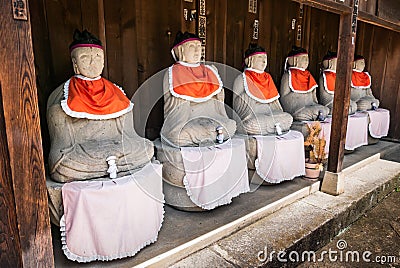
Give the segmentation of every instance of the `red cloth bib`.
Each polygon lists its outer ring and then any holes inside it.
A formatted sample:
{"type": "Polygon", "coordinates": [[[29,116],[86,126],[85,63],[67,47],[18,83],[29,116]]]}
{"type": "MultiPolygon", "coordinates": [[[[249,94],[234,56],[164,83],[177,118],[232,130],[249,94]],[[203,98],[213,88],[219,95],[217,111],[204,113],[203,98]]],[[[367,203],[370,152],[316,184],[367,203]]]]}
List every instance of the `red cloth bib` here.
{"type": "Polygon", "coordinates": [[[118,117],[131,109],[132,104],[120,88],[119,88],[111,82],[104,78],[101,78],[97,80],[85,80],[78,77],[73,77],[69,80],[69,84],[67,94],[68,97],[65,103],[67,107],[63,107],[64,111],[71,116],[81,118],[105,119],[118,117]]]}
{"type": "Polygon", "coordinates": [[[353,69],[352,75],[351,86],[357,88],[369,88],[371,85],[371,78],[368,72],[362,72],[354,71],[353,69]]]}
{"type": "Polygon", "coordinates": [[[323,79],[325,88],[327,92],[333,94],[335,89],[335,85],[336,73],[331,71],[326,70],[324,71],[323,72],[323,79]]]}
{"type": "Polygon", "coordinates": [[[315,80],[311,74],[308,70],[303,70],[305,71],[295,68],[289,68],[288,73],[289,71],[289,84],[292,91],[302,93],[306,93],[311,91],[318,86],[315,80]]]}
{"type": "Polygon", "coordinates": [[[170,90],[173,95],[188,100],[192,101],[199,102],[205,101],[209,99],[214,95],[218,94],[222,88],[222,83],[219,77],[217,72],[212,69],[212,67],[202,64],[195,66],[187,66],[177,63],[170,67],[169,73],[170,77],[170,90]]]}
{"type": "Polygon", "coordinates": [[[246,92],[249,96],[260,102],[267,103],[271,102],[279,98],[279,93],[270,74],[265,72],[259,73],[249,70],[245,70],[244,75],[245,80],[244,80],[246,92]]]}

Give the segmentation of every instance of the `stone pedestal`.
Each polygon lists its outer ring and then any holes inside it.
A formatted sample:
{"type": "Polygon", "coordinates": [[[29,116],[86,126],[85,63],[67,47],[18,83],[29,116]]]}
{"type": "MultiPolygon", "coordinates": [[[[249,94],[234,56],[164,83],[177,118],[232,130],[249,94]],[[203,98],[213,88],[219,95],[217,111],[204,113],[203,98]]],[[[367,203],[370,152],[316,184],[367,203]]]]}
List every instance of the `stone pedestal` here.
{"type": "Polygon", "coordinates": [[[321,191],[335,196],[343,193],[344,191],[344,175],[342,172],[338,173],[334,173],[327,171],[326,171],[322,182],[321,191]]]}

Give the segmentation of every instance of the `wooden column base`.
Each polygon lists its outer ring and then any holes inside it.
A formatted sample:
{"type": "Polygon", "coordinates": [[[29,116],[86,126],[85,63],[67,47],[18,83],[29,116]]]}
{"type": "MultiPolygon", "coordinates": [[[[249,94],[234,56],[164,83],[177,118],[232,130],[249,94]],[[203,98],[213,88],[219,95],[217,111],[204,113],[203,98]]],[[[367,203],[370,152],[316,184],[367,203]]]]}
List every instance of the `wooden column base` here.
{"type": "Polygon", "coordinates": [[[345,179],[343,172],[335,173],[327,171],[326,171],[322,182],[321,191],[335,196],[344,193],[344,177],[345,179]]]}

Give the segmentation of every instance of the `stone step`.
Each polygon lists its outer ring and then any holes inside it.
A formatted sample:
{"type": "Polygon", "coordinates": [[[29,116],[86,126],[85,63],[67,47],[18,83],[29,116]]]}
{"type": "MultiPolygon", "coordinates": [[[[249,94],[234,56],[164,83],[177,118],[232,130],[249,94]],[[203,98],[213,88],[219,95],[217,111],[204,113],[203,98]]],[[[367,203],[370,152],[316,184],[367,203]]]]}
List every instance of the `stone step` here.
{"type": "MultiPolygon", "coordinates": [[[[379,159],[379,153],[345,170],[345,192],[337,197],[317,191],[282,208],[267,216],[263,216],[257,221],[224,238],[219,239],[208,246],[176,262],[172,267],[261,267],[265,266],[272,267],[293,267],[299,264],[291,263],[289,257],[295,259],[305,253],[305,259],[311,251],[316,251],[345,229],[367,211],[373,207],[392,191],[400,185],[400,163],[379,159]],[[281,260],[278,259],[278,252],[286,252],[279,255],[281,260]],[[289,262],[281,262],[285,260],[289,262]]],[[[161,266],[165,267],[171,264],[169,260],[159,258],[160,262],[149,260],[148,265],[161,266]]]]}

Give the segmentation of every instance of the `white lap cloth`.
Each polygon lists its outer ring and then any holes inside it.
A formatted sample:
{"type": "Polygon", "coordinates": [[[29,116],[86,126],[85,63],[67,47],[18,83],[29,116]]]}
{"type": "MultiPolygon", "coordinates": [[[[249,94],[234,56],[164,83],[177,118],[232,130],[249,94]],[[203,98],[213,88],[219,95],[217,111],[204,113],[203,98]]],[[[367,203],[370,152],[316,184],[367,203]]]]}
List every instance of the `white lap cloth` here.
{"type": "Polygon", "coordinates": [[[246,153],[244,140],[240,139],[232,139],[222,144],[209,147],[182,147],[181,150],[186,175],[183,180],[188,195],[193,203],[202,208],[209,210],[219,206],[231,203],[231,199],[250,190],[249,185],[247,169],[246,153]]]}
{"type": "Polygon", "coordinates": [[[369,126],[369,132],[371,136],[375,138],[379,138],[387,136],[389,129],[390,119],[390,115],[389,110],[388,110],[380,108],[374,111],[367,111],[369,116],[370,121],[369,126]]]}
{"type": "Polygon", "coordinates": [[[255,136],[257,143],[257,158],[255,161],[256,172],[261,178],[270,183],[279,183],[285,180],[291,180],[295,177],[305,175],[304,137],[300,132],[292,130],[281,136],[255,136]]]}
{"type": "MultiPolygon", "coordinates": [[[[356,113],[348,117],[347,129],[346,134],[345,149],[349,150],[353,150],[361,146],[368,144],[368,116],[363,113],[356,113]]],[[[320,136],[325,138],[326,142],[325,151],[327,155],[329,152],[330,139],[331,129],[331,118],[329,118],[325,120],[326,121],[321,123],[322,130],[320,136]]],[[[307,123],[310,124],[310,122],[307,123]]]]}
{"type": "Polygon", "coordinates": [[[135,255],[142,248],[156,241],[163,220],[164,208],[164,197],[162,191],[162,165],[149,163],[139,171],[132,175],[106,181],[78,181],[65,184],[62,189],[64,212],[60,222],[63,248],[64,253],[69,259],[80,262],[87,262],[97,260],[111,260],[135,255]]]}

